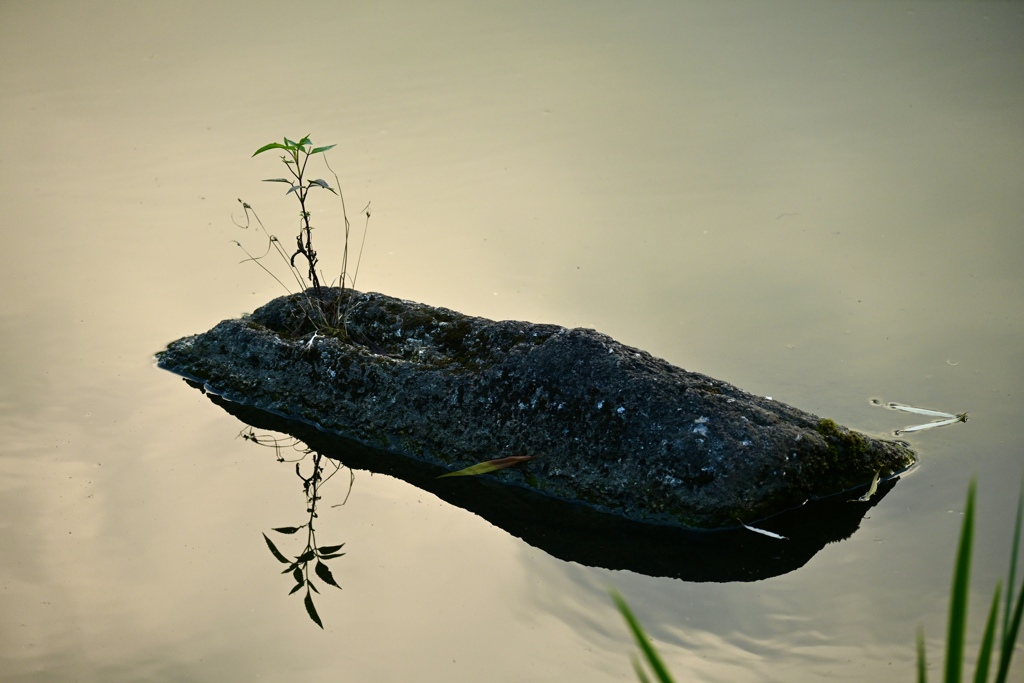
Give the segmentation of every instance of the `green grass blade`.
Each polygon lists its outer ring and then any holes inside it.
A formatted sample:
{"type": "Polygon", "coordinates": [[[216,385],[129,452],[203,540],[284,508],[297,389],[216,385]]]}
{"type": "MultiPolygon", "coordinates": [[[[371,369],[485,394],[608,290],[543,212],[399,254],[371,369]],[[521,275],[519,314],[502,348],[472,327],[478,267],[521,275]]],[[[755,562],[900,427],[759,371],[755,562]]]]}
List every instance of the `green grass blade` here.
{"type": "Polygon", "coordinates": [[[1019,552],[1019,545],[1022,527],[1022,517],[1024,517],[1024,481],[1022,481],[1018,502],[1017,513],[1008,578],[1006,585],[1007,589],[1003,622],[1003,631],[1004,639],[1009,630],[1011,613],[1013,601],[1017,559],[1019,552]]]}
{"type": "MultiPolygon", "coordinates": [[[[621,595],[617,591],[611,590],[610,594],[632,633],[645,658],[661,683],[674,683],[667,669],[650,642],[649,638],[621,595]]],[[[645,676],[641,681],[647,680],[645,676]]]]}
{"type": "Polygon", "coordinates": [[[639,682],[640,683],[651,683],[636,654],[631,653],[630,659],[636,676],[639,682]]]}
{"type": "Polygon", "coordinates": [[[922,626],[918,631],[917,642],[917,663],[918,683],[927,683],[926,659],[924,630],[922,626]]]}
{"type": "Polygon", "coordinates": [[[961,535],[957,553],[955,573],[952,585],[946,651],[945,674],[945,683],[960,683],[963,669],[963,658],[968,602],[970,568],[973,533],[974,506],[976,482],[972,480],[969,486],[961,535]]]}
{"type": "Polygon", "coordinates": [[[1005,683],[1008,675],[1011,661],[1024,612],[1024,586],[1022,586],[1016,602],[1013,616],[1008,629],[1003,635],[999,668],[997,674],[996,683],[1005,683]]]}
{"type": "Polygon", "coordinates": [[[995,639],[995,632],[998,619],[999,607],[999,600],[1001,596],[1001,584],[997,584],[987,620],[979,652],[974,679],[975,683],[986,683],[991,659],[991,655],[995,639]]]}
{"type": "Polygon", "coordinates": [[[1006,598],[998,669],[996,679],[997,683],[1004,683],[1007,678],[1024,610],[1024,581],[1019,589],[1015,590],[1016,566],[1019,552],[1022,523],[1024,516],[1024,481],[1022,481],[1018,502],[1017,513],[1008,578],[1006,585],[1006,598]],[[1017,594],[1015,607],[1013,606],[1015,593],[1017,594]]]}

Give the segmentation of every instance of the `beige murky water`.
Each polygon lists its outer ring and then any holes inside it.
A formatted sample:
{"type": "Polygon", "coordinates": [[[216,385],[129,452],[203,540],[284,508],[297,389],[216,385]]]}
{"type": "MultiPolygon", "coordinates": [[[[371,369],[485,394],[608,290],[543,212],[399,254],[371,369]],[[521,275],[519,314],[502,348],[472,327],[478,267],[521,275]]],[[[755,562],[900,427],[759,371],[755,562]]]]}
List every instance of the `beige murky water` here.
{"type": "MultiPolygon", "coordinates": [[[[977,474],[979,492],[974,643],[989,589],[1006,570],[1011,519],[1024,463],[1019,387],[1024,361],[1024,11],[1017,3],[676,3],[639,7],[534,3],[494,10],[469,3],[360,5],[255,3],[146,5],[122,3],[5,4],[0,9],[0,220],[4,247],[0,254],[0,435],[0,659],[6,680],[629,681],[631,641],[605,590],[614,585],[629,599],[680,680],[725,681],[910,680],[916,629],[924,624],[934,653],[941,646],[952,557],[968,478],[977,474]],[[237,197],[252,203],[276,233],[290,235],[296,210],[266,178],[278,175],[272,158],[248,158],[264,142],[309,133],[331,152],[352,212],[372,201],[372,217],[358,287],[482,315],[596,328],[665,359],[880,435],[915,421],[869,404],[871,397],[971,415],[971,422],[913,435],[924,462],[870,514],[852,538],[826,548],[798,571],[752,584],[694,584],[566,564],[403,482],[358,472],[350,501],[321,514],[319,534],[349,551],[332,566],[343,588],[317,597],[325,631],[310,622],[259,533],[303,521],[302,483],[269,453],[235,437],[242,425],[153,364],[152,355],[170,341],[254,308],[282,291],[271,278],[240,261],[237,197]]],[[[315,206],[325,267],[338,267],[337,207],[315,206]]]]}

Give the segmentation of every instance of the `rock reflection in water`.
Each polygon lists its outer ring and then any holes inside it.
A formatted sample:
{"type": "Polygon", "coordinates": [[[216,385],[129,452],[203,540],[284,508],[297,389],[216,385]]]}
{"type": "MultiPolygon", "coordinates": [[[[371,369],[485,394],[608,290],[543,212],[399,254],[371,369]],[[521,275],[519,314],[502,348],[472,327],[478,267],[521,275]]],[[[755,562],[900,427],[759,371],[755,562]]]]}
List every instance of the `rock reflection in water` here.
{"type": "Polygon", "coordinates": [[[585,565],[699,582],[755,581],[781,575],[801,567],[825,545],[848,538],[857,530],[864,515],[894,487],[899,476],[880,482],[870,500],[858,500],[868,486],[824,499],[808,501],[805,505],[756,523],[756,527],[786,537],[786,541],[758,533],[739,524],[733,529],[706,531],[639,523],[581,504],[553,499],[522,487],[500,483],[486,476],[437,478],[447,471],[429,463],[365,445],[307,423],[234,402],[208,392],[207,396],[215,403],[250,426],[289,434],[308,446],[311,452],[351,467],[394,476],[470,512],[556,558],[585,565]]]}

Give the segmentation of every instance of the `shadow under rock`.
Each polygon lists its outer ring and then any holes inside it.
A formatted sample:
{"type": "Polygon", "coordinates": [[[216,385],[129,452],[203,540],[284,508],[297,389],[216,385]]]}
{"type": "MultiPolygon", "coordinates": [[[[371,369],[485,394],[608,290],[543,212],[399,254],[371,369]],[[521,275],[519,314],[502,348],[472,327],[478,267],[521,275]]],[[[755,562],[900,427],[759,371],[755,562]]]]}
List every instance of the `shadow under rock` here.
{"type": "Polygon", "coordinates": [[[449,470],[408,456],[369,446],[306,422],[235,402],[205,391],[213,403],[252,427],[290,434],[316,451],[349,467],[393,476],[479,516],[516,537],[558,559],[585,565],[695,582],[749,582],[781,575],[799,568],[827,544],[843,540],[854,534],[866,513],[894,487],[899,475],[881,482],[868,501],[857,500],[867,486],[817,500],[758,522],[756,527],[786,537],[782,540],[744,527],[710,531],[641,523],[586,505],[545,496],[523,486],[498,482],[487,475],[438,479],[449,470]]]}

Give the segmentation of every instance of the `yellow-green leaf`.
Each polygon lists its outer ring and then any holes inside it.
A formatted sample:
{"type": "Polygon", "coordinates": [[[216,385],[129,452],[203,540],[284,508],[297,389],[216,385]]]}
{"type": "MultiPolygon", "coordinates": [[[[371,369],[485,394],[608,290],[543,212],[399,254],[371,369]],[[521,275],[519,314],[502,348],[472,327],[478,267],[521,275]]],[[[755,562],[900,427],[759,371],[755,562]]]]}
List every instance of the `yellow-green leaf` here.
{"type": "Polygon", "coordinates": [[[856,502],[868,502],[874,496],[877,491],[881,470],[877,470],[867,492],[856,500],[856,502]]]}
{"type": "Polygon", "coordinates": [[[472,476],[489,473],[509,467],[532,459],[537,456],[510,456],[508,457],[482,462],[460,470],[442,475],[438,478],[452,477],[457,476],[472,476]]]}

